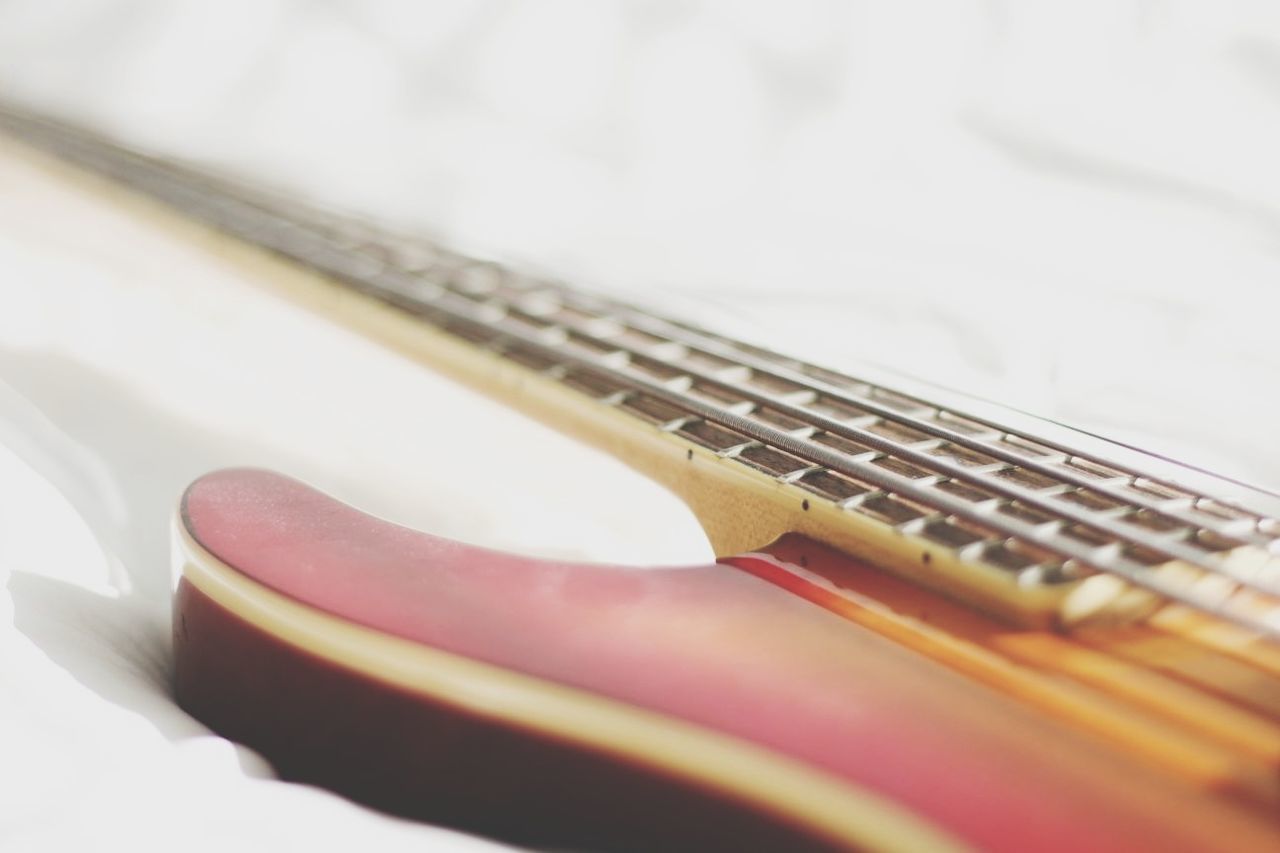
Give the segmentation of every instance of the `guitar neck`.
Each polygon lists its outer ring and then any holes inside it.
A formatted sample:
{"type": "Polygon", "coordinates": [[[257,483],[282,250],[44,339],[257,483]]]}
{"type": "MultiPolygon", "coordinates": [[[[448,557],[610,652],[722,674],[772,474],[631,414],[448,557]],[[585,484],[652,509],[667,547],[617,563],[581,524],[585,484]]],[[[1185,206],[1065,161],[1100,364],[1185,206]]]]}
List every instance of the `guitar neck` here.
{"type": "Polygon", "coordinates": [[[818,366],[425,241],[403,237],[126,149],[80,131],[13,112],[0,112],[0,125],[25,140],[164,202],[183,214],[318,273],[351,298],[344,306],[370,306],[430,361],[618,454],[681,493],[700,516],[720,554],[762,546],[781,533],[798,530],[974,605],[1023,622],[1067,626],[1082,622],[1139,618],[1172,600],[1267,635],[1280,629],[1280,528],[1265,500],[1188,482],[1183,469],[1154,460],[1125,459],[959,406],[818,366]]]}

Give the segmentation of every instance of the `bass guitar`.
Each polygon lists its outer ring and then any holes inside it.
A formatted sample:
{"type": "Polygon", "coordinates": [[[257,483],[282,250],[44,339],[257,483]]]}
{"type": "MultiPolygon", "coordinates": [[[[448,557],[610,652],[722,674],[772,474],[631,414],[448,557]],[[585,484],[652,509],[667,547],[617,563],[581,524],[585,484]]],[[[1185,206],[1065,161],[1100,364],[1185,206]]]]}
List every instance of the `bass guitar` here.
{"type": "Polygon", "coordinates": [[[462,544],[378,520],[282,475],[260,470],[215,471],[190,485],[175,516],[174,696],[209,727],[262,753],[283,778],[322,785],[390,813],[456,826],[526,845],[581,849],[718,849],[1263,850],[1280,848],[1280,499],[1268,492],[957,395],[835,371],[540,277],[317,209],[18,111],[2,111],[0,128],[120,185],[159,222],[196,221],[271,271],[271,286],[541,420],[609,452],[669,488],[693,509],[720,559],[712,565],[642,569],[529,559],[462,544]]]}

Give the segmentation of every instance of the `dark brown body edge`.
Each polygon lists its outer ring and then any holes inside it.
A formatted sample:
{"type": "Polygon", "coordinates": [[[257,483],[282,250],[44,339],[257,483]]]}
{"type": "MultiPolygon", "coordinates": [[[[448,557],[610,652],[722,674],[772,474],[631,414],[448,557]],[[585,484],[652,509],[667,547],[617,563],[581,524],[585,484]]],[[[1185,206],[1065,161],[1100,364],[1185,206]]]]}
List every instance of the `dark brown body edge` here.
{"type": "Polygon", "coordinates": [[[320,786],[387,813],[461,829],[526,846],[611,851],[695,850],[830,851],[845,848],[805,828],[685,779],[512,724],[475,715],[328,661],[282,640],[234,614],[184,579],[176,594],[174,616],[175,692],[179,705],[221,735],[260,752],[284,780],[320,786]]]}

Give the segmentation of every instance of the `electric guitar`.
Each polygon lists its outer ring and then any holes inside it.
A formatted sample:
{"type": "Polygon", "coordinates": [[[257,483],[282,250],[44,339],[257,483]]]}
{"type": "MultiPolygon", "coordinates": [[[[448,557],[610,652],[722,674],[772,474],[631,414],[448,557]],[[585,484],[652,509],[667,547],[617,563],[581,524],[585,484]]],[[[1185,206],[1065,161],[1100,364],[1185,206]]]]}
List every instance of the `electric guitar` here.
{"type": "Polygon", "coordinates": [[[594,849],[724,849],[1259,850],[1280,848],[1280,502],[1275,495],[1081,434],[949,395],[846,375],[423,241],[388,233],[16,111],[2,111],[0,125],[16,137],[120,183],[160,220],[190,219],[229,237],[293,296],[628,462],[688,502],[721,558],[713,565],[644,570],[527,559],[446,540],[375,519],[279,474],[255,470],[215,471],[188,488],[175,519],[175,552],[182,574],[173,613],[176,700],[213,729],[262,753],[284,778],[319,784],[391,813],[458,826],[523,844],[594,849]]]}

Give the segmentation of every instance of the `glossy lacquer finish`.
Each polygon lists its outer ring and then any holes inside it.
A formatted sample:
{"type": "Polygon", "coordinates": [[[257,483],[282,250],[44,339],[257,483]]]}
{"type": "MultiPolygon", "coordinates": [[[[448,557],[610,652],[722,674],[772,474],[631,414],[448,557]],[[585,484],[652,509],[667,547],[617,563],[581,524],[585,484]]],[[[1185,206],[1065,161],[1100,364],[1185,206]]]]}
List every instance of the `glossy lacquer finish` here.
{"type": "MultiPolygon", "coordinates": [[[[1270,836],[1229,806],[1196,795],[1125,763],[1094,744],[844,619],[728,564],[644,570],[532,560],[463,545],[376,520],[285,477],[257,471],[226,471],[195,482],[184,499],[182,522],[195,547],[245,578],[312,610],[432,649],[611,700],[768,750],[848,789],[851,815],[869,792],[894,802],[961,842],[992,850],[1175,850],[1264,848],[1270,836]]],[[[184,580],[174,618],[179,701],[215,728],[260,750],[286,777],[328,785],[379,807],[531,842],[639,849],[666,846],[783,849],[848,845],[850,839],[726,784],[682,766],[665,766],[622,749],[492,715],[476,717],[451,707],[448,697],[386,684],[380,675],[312,655],[210,598],[198,585],[184,580]]]]}

